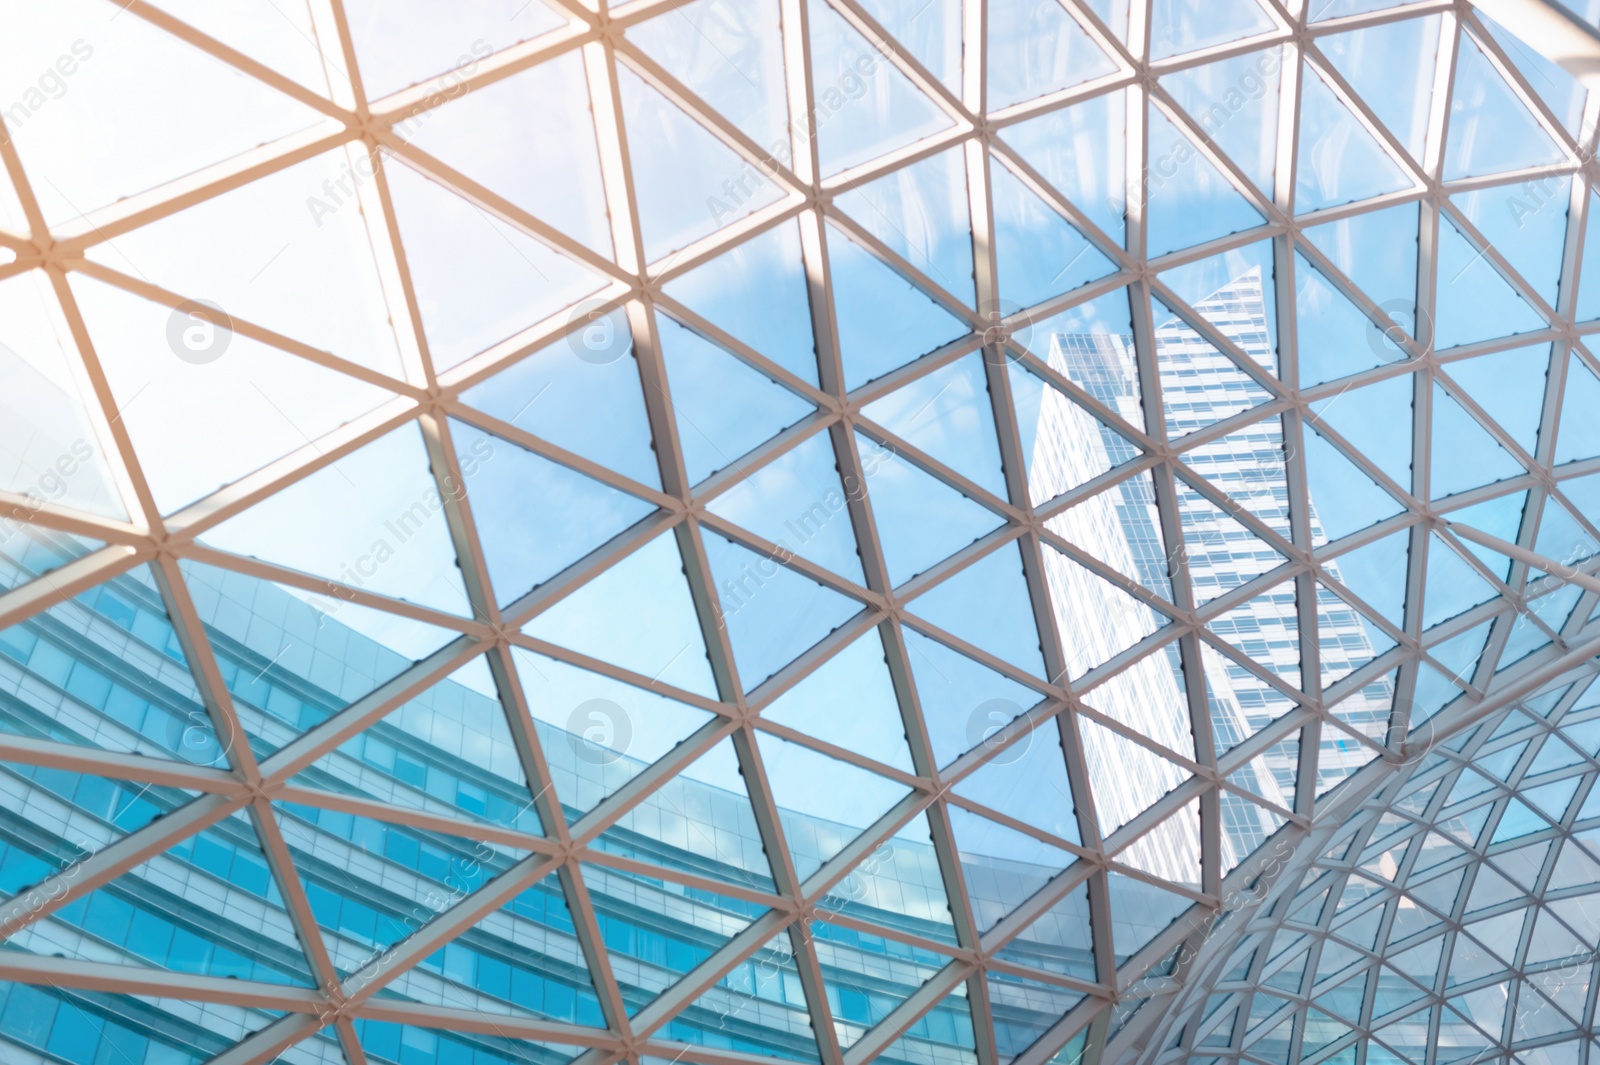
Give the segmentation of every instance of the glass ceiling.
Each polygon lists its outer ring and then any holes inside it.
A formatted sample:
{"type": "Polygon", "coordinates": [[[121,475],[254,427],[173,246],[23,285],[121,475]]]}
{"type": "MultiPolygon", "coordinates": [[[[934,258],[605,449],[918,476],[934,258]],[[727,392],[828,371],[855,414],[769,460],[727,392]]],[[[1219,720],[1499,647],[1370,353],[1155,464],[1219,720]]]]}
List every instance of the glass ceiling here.
{"type": "Polygon", "coordinates": [[[1600,645],[1600,225],[1593,158],[1600,97],[1470,3],[1378,0],[307,0],[0,0],[0,1017],[0,1059],[34,1063],[440,1065],[902,1061],[906,1063],[1588,1061],[1599,926],[1583,907],[1600,869],[1596,660],[1600,645]]]}

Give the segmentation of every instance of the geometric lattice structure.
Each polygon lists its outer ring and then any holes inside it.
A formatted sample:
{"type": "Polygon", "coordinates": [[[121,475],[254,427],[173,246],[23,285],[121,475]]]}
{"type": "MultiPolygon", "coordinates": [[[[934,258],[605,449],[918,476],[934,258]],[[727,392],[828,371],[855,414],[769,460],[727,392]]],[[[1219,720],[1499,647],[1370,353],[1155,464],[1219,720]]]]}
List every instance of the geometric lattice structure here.
{"type": "Polygon", "coordinates": [[[1255,917],[1217,983],[1188,991],[1195,1004],[1173,1024],[1173,1046],[1156,1060],[1185,1061],[1367,1061],[1480,1061],[1575,1062],[1593,1059],[1594,944],[1600,936],[1594,908],[1600,859],[1600,792],[1595,791],[1600,686],[1587,679],[1540,693],[1431,749],[1352,817],[1291,889],[1255,917]]]}
{"type": "Polygon", "coordinates": [[[1596,747],[1589,682],[1600,650],[1600,239],[1593,157],[1600,99],[1526,42],[1566,17],[1572,54],[1600,54],[1574,21],[1533,0],[917,0],[498,0],[470,3],[10,0],[0,18],[0,1047],[7,1062],[268,1063],[950,1062],[1591,1060],[1596,747]]]}

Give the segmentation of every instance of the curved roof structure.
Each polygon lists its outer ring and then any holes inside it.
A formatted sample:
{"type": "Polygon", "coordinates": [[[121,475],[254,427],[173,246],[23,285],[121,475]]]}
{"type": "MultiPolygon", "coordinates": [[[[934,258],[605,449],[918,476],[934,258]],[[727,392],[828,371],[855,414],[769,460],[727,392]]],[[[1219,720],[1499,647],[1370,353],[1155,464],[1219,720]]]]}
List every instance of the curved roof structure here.
{"type": "Polygon", "coordinates": [[[0,1058],[36,1063],[412,1065],[798,1061],[986,1065],[1098,1062],[1586,1062],[1591,1053],[1600,689],[1600,224],[1595,187],[1597,15],[1537,0],[387,0],[0,0],[0,1058]]]}

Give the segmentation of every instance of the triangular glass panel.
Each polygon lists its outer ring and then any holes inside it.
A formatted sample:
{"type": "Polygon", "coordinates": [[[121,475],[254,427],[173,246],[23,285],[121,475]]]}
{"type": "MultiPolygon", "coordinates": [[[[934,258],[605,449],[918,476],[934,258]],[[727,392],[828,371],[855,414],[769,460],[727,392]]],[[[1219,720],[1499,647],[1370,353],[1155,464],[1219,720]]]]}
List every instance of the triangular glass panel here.
{"type": "Polygon", "coordinates": [[[1153,481],[1149,475],[1136,475],[1067,509],[1046,521],[1047,528],[1129,579],[1150,589],[1169,602],[1173,599],[1167,564],[1176,553],[1166,551],[1156,508],[1153,481]]]}
{"type": "Polygon", "coordinates": [[[782,188],[765,178],[761,168],[746,161],[630,69],[619,66],[616,77],[627,135],[644,256],[654,262],[783,197],[782,188]],[[706,201],[681,193],[688,188],[713,190],[706,201]]]}
{"type": "Polygon", "coordinates": [[[462,402],[652,488],[660,489],[660,473],[647,414],[636,355],[626,314],[619,309],[592,317],[584,328],[523,358],[461,394],[462,402]]]}
{"type": "Polygon", "coordinates": [[[910,606],[917,614],[955,636],[1038,677],[1046,677],[1033,605],[1018,548],[1008,545],[989,553],[917,597],[910,606]]]}
{"type": "Polygon", "coordinates": [[[8,682],[12,708],[0,721],[0,732],[44,737],[64,743],[101,747],[221,769],[230,768],[229,752],[241,738],[219,734],[206,710],[153,574],[143,565],[0,631],[0,652],[13,679],[8,682]],[[105,641],[105,650],[83,644],[86,638],[105,641]]]}
{"type": "Polygon", "coordinates": [[[1169,440],[1175,440],[1271,399],[1271,394],[1160,300],[1152,297],[1152,309],[1155,321],[1156,359],[1162,385],[1162,398],[1169,440]]]}
{"type": "Polygon", "coordinates": [[[758,745],[799,877],[804,880],[835,856],[849,843],[910,792],[906,786],[796,743],[762,732],[757,734],[758,745]]]}
{"type": "Polygon", "coordinates": [[[1276,417],[1267,417],[1246,428],[1232,432],[1201,444],[1182,454],[1184,463],[1228,494],[1227,508],[1230,512],[1250,515],[1287,540],[1291,537],[1287,457],[1293,454],[1285,446],[1282,420],[1276,417]]]}
{"type": "Polygon", "coordinates": [[[698,0],[627,28],[626,37],[757,144],[781,160],[786,159],[790,141],[781,31],[780,4],[772,0],[729,7],[714,0],[698,0]]]}
{"type": "Polygon", "coordinates": [[[1314,68],[1312,74],[1301,79],[1300,122],[1295,189],[1295,212],[1301,214],[1406,189],[1413,183],[1409,177],[1314,68]]]}
{"type": "MultiPolygon", "coordinates": [[[[457,83],[449,76],[457,66],[476,68],[482,58],[511,45],[537,37],[568,24],[562,16],[542,2],[524,3],[520,0],[493,0],[481,6],[457,12],[424,3],[409,3],[402,12],[383,9],[384,0],[349,0],[348,18],[352,42],[368,97],[376,99],[438,75],[440,92],[457,83]],[[464,42],[472,42],[471,53],[463,59],[464,42]]],[[[338,70],[341,59],[324,58],[338,70]]]]}
{"type": "Polygon", "coordinates": [[[1452,362],[1442,367],[1452,380],[1511,436],[1530,455],[1536,455],[1545,398],[1547,374],[1551,355],[1551,345],[1535,345],[1452,362]]]}
{"type": "Polygon", "coordinates": [[[1564,162],[1564,154],[1524,102],[1507,83],[1471,34],[1462,32],[1457,49],[1443,173],[1447,180],[1564,162]]]}
{"type": "MultiPolygon", "coordinates": [[[[1206,641],[1202,641],[1200,647],[1214,742],[1219,752],[1225,752],[1297,706],[1295,701],[1266,683],[1206,641]]],[[[1292,790],[1298,763],[1298,739],[1292,736],[1269,750],[1268,757],[1282,787],[1292,790]]]]}
{"type": "Polygon", "coordinates": [[[1287,581],[1208,622],[1205,627],[1265,668],[1297,688],[1301,683],[1301,661],[1294,581],[1287,581]]]}
{"type": "MultiPolygon", "coordinates": [[[[1332,708],[1333,717],[1358,734],[1364,736],[1375,744],[1397,744],[1396,732],[1391,728],[1391,718],[1395,700],[1396,672],[1392,671],[1387,675],[1381,677],[1338,701],[1332,708]]],[[[1339,747],[1341,761],[1358,765],[1366,763],[1372,756],[1369,752],[1341,743],[1336,738],[1335,745],[1339,747]]]]}
{"type": "Polygon", "coordinates": [[[581,947],[574,933],[574,919],[558,875],[547,875],[388,985],[392,990],[430,1006],[458,1006],[463,1001],[472,1002],[477,1009],[528,1015],[592,1027],[603,1027],[605,1022],[581,947]]]}
{"type": "Polygon", "coordinates": [[[684,573],[675,535],[664,532],[534,618],[522,628],[528,635],[616,665],[644,677],[710,698],[717,695],[699,622],[684,573]]]}
{"type": "MultiPolygon", "coordinates": [[[[1433,91],[1441,22],[1437,14],[1411,19],[1397,20],[1319,37],[1317,45],[1415,161],[1422,160],[1433,91]]],[[[1337,2],[1324,5],[1328,9],[1340,6],[1337,2]]]]}
{"type": "Polygon", "coordinates": [[[967,333],[967,326],[838,230],[830,229],[827,236],[845,388],[853,390],[967,333]]]}
{"type": "MultiPolygon", "coordinates": [[[[583,1053],[584,1047],[528,1038],[520,1034],[515,1038],[495,1032],[455,1031],[357,1018],[351,1022],[369,1065],[407,1065],[423,1054],[426,1061],[482,1062],[486,1065],[499,1065],[526,1060],[530,1054],[550,1065],[563,1065],[583,1053]]],[[[318,1035],[326,1035],[334,1029],[328,1028],[318,1035]]]]}
{"type": "Polygon", "coordinates": [[[333,594],[319,594],[185,559],[180,565],[188,591],[214,653],[220,674],[234,701],[234,709],[254,751],[264,757],[449,643],[456,633],[417,620],[375,610],[333,594]]]}
{"type": "Polygon", "coordinates": [[[634,1016],[766,912],[765,907],[700,887],[690,888],[671,881],[585,862],[581,866],[582,877],[592,897],[608,904],[595,907],[597,922],[628,1016],[634,1016]],[[640,910],[668,917],[642,918],[640,910]]]}
{"type": "Polygon", "coordinates": [[[988,7],[986,30],[987,107],[991,112],[1049,94],[1116,71],[1116,64],[1093,42],[1062,5],[1055,3],[1031,5],[1021,0],[997,0],[988,7]]]}
{"type": "Polygon", "coordinates": [[[739,964],[660,1029],[666,1039],[698,1046],[723,1047],[729,1042],[728,1028],[732,1023],[760,1027],[762,1052],[765,1056],[808,1062],[820,1060],[812,1023],[795,960],[791,929],[780,932],[745,961],[739,964]]]}
{"type": "Polygon", "coordinates": [[[1317,586],[1317,613],[1322,687],[1327,688],[1369,661],[1397,645],[1392,638],[1358,611],[1328,590],[1319,582],[1317,586]]]}
{"type": "Polygon", "coordinates": [[[942,768],[967,751],[982,746],[996,746],[1008,740],[1016,727],[1032,727],[1030,718],[1008,730],[1009,724],[1041,701],[1042,696],[1006,676],[908,627],[901,628],[935,760],[942,768]]]}
{"type": "Polygon", "coordinates": [[[1520,191],[1509,198],[1505,189],[1480,189],[1459,193],[1451,197],[1451,202],[1482,235],[1489,244],[1502,254],[1532,292],[1552,306],[1557,305],[1568,219],[1570,198],[1568,182],[1560,179],[1543,179],[1520,191]]]}
{"type": "MultiPolygon", "coordinates": [[[[1033,354],[1058,374],[1082,388],[1132,429],[1144,430],[1146,421],[1135,358],[1133,336],[1131,290],[1122,288],[1070,308],[1044,322],[1028,328],[1025,338],[1033,354]]],[[[1122,461],[1138,453],[1130,442],[1107,442],[1108,452],[1122,461]]]]}
{"type": "Polygon", "coordinates": [[[720,622],[726,626],[745,690],[752,690],[862,609],[860,604],[770,559],[706,529],[702,537],[721,605],[720,622]]]}
{"type": "MultiPolygon", "coordinates": [[[[1113,466],[1138,454],[1138,448],[1064,391],[1032,369],[1028,361],[1008,360],[1007,367],[1030,499],[1036,507],[1109,471],[1113,466]]],[[[1064,349],[1070,338],[1063,337],[1051,345],[1051,368],[1061,371],[1066,363],[1064,349]]]]}
{"type": "Polygon", "coordinates": [[[1498,592],[1435,534],[1428,537],[1428,557],[1423,598],[1424,606],[1422,629],[1426,630],[1496,596],[1498,592]]]}
{"type": "Polygon", "coordinates": [[[468,496],[490,579],[501,606],[511,603],[655,511],[653,505],[453,418],[450,425],[468,482],[468,496]]]}
{"type": "MultiPolygon", "coordinates": [[[[1417,204],[1404,204],[1362,213],[1304,229],[1303,236],[1383,311],[1403,334],[1417,335],[1416,310],[1418,245],[1420,213],[1417,204]]],[[[1397,342],[1398,336],[1380,330],[1384,361],[1398,359],[1404,354],[1397,342]]]]}
{"type": "Polygon", "coordinates": [[[1012,728],[996,734],[995,740],[1008,739],[1022,732],[1010,745],[1001,748],[976,770],[956,783],[952,789],[959,798],[975,803],[1071,843],[1081,843],[1074,802],[1056,718],[1035,721],[1031,715],[1012,728]]]}
{"type": "MultiPolygon", "coordinates": [[[[1412,417],[1414,378],[1408,373],[1337,393],[1329,398],[1312,403],[1306,421],[1316,429],[1326,424],[1362,453],[1363,457],[1387,475],[1402,489],[1411,488],[1412,450],[1412,417]]],[[[1328,500],[1326,506],[1337,506],[1336,500],[1328,500]]]]}
{"type": "Polygon", "coordinates": [[[1005,499],[1006,488],[983,354],[975,352],[919,378],[863,408],[861,413],[992,494],[1005,499]]]}
{"type": "Polygon", "coordinates": [[[1088,897],[1088,885],[1086,881],[1075,888],[997,952],[997,957],[1019,964],[1084,980],[1094,980],[1095,970],[1088,897]]]}
{"type": "Polygon", "coordinates": [[[1524,474],[1525,470],[1460,404],[1435,381],[1432,391],[1432,461],[1430,469],[1430,492],[1434,499],[1524,474]]]}
{"type": "Polygon", "coordinates": [[[736,464],[737,459],[815,410],[809,403],[714,344],[663,315],[656,316],[662,354],[672,392],[673,408],[689,482],[695,485],[717,471],[736,464]]]}
{"type": "Polygon", "coordinates": [[[385,170],[421,319],[435,370],[444,370],[560,312],[602,288],[604,279],[404,165],[387,165],[385,170]]]}
{"type": "Polygon", "coordinates": [[[1199,319],[1209,323],[1245,354],[1269,372],[1276,373],[1277,324],[1274,285],[1277,258],[1272,241],[1259,241],[1164,270],[1158,280],[1189,305],[1199,319]]]}
{"type": "Polygon", "coordinates": [[[668,697],[525,649],[514,649],[517,671],[556,793],[570,821],[578,818],[656,761],[712,718],[711,714],[668,697]]]}
{"type": "Polygon", "coordinates": [[[928,1012],[904,1030],[904,1034],[884,1049],[880,1056],[890,1061],[926,1061],[938,1059],[954,1065],[977,1065],[979,1059],[975,1051],[975,1038],[971,1010],[966,997],[967,985],[963,982],[928,1012]]]}
{"type": "Polygon", "coordinates": [[[503,873],[528,853],[502,844],[488,844],[453,835],[296,803],[278,802],[272,809],[334,964],[341,973],[357,972],[372,964],[393,945],[415,933],[455,903],[503,873]]]}
{"type": "Polygon", "coordinates": [[[1153,0],[1150,12],[1151,60],[1160,59],[1242,39],[1273,30],[1277,24],[1252,0],[1231,0],[1211,7],[1201,0],[1153,0]]]}
{"type": "Polygon", "coordinates": [[[34,500],[45,500],[119,520],[127,518],[83,398],[85,394],[73,369],[79,362],[75,348],[62,344],[71,335],[43,272],[32,272],[0,283],[0,418],[0,489],[34,500]]]}
{"type": "Polygon", "coordinates": [[[953,125],[952,120],[888,61],[891,42],[869,42],[825,3],[808,0],[811,66],[816,104],[813,121],[819,133],[818,147],[823,175],[829,176],[900,148],[953,125]]]}
{"type": "Polygon", "coordinates": [[[991,161],[990,180],[999,292],[1004,300],[1027,308],[1113,272],[1115,264],[1092,245],[1078,230],[1040,198],[998,160],[991,161]]]}
{"type": "Polygon", "coordinates": [[[1112,870],[1108,875],[1109,895],[1115,956],[1119,967],[1145,946],[1169,925],[1194,905],[1190,899],[1112,870]]]}
{"type": "Polygon", "coordinates": [[[1282,56],[1277,50],[1244,54],[1165,75],[1159,80],[1163,88],[1214,138],[1216,143],[1267,197],[1273,197],[1282,56]]]}
{"type": "MultiPolygon", "coordinates": [[[[1581,561],[1600,551],[1600,546],[1579,522],[1575,515],[1557,500],[1547,496],[1539,524],[1539,532],[1534,542],[1534,551],[1567,566],[1581,561]]],[[[1562,487],[1567,492],[1584,487],[1579,480],[1563,482],[1562,487]]],[[[1558,571],[1557,576],[1566,576],[1558,571]]]]}
{"type": "Polygon", "coordinates": [[[871,506],[891,585],[898,586],[965,547],[1002,524],[1002,518],[883,445],[857,434],[871,506]]]}
{"type": "Polygon", "coordinates": [[[1400,352],[1386,337],[1384,332],[1302,256],[1296,254],[1296,300],[1298,331],[1299,386],[1303,388],[1342,378],[1398,359],[1400,352]]]}
{"type": "Polygon", "coordinates": [[[1168,619],[1125,591],[1048,544],[1043,547],[1044,574],[1055,611],[1058,632],[1062,642],[1067,676],[1075,682],[1086,673],[1107,663],[1159,629],[1168,619]]]}
{"type": "MultiPolygon", "coordinates": [[[[1114,836],[1125,824],[1150,810],[1162,796],[1191,777],[1190,773],[1147,749],[1127,741],[1106,743],[1113,734],[1104,729],[1097,740],[1090,737],[1101,727],[1089,721],[1080,721],[1087,761],[1092,750],[1126,775],[1094,780],[1096,801],[1102,836],[1114,836]]],[[[1199,890],[1201,867],[1201,838],[1198,800],[1192,800],[1116,854],[1117,861],[1136,870],[1199,890]]]]}
{"type": "Polygon", "coordinates": [[[1283,810],[1293,811],[1296,787],[1295,767],[1298,761],[1299,737],[1297,732],[1290,740],[1273,748],[1266,754],[1251,759],[1227,777],[1228,782],[1283,810]]]}
{"type": "Polygon", "coordinates": [[[61,934],[88,935],[70,948],[83,960],[104,956],[79,954],[98,940],[100,951],[110,947],[121,964],[192,975],[249,980],[296,987],[313,987],[314,977],[250,817],[241,810],[166,849],[113,880],[57,909],[46,926],[36,923],[11,939],[13,948],[43,950],[43,934],[56,941],[49,953],[62,954],[61,934]]]}
{"type": "Polygon", "coordinates": [[[1120,246],[1125,243],[1126,152],[1125,137],[1126,94],[1112,91],[1004,128],[1001,139],[1120,246]]]}
{"type": "Polygon", "coordinates": [[[917,814],[880,846],[865,856],[820,902],[819,910],[953,946],[957,944],[950,901],[945,892],[940,863],[926,815],[917,814]]]}
{"type": "Polygon", "coordinates": [[[1428,653],[1444,668],[1446,673],[1459,681],[1471,682],[1481,655],[1486,645],[1492,622],[1485,622],[1427,649],[1428,653]]]}
{"type": "Polygon", "coordinates": [[[954,148],[903,167],[884,177],[851,188],[835,198],[835,204],[934,283],[969,306],[975,306],[971,228],[964,153],[960,148],[954,148]]]}
{"type": "MultiPolygon", "coordinates": [[[[233,48],[316,93],[326,96],[330,93],[329,74],[315,42],[315,29],[308,9],[278,9],[270,3],[246,2],[226,11],[200,0],[161,0],[158,7],[233,48]]],[[[328,67],[337,71],[336,77],[344,75],[342,59],[327,58],[328,67]]],[[[447,62],[437,72],[449,69],[447,62]]]]}
{"type": "MultiPolygon", "coordinates": [[[[114,242],[91,247],[87,257],[179,294],[200,294],[226,309],[226,313],[394,378],[402,376],[401,364],[362,211],[343,198],[335,185],[350,186],[353,155],[339,149],[293,165],[122,235],[114,242]]],[[[189,345],[197,362],[211,353],[189,345]]],[[[208,371],[207,387],[217,385],[215,369],[208,371]]],[[[365,147],[351,149],[365,161],[365,147]]]]}
{"type": "MultiPolygon", "coordinates": [[[[295,451],[391,398],[387,391],[235,333],[225,313],[193,300],[175,310],[79,274],[71,279],[72,289],[119,413],[158,508],[167,514],[295,451]]],[[[69,444],[52,461],[88,461],[82,441],[75,457],[69,444]]],[[[31,424],[38,412],[28,412],[23,424],[31,424]]],[[[72,421],[51,431],[70,430],[72,421]]]]}
{"type": "MultiPolygon", "coordinates": [[[[1147,221],[1147,253],[1150,259],[1260,225],[1265,221],[1259,213],[1180,129],[1152,104],[1148,108],[1148,159],[1172,161],[1163,167],[1151,166],[1145,176],[1143,200],[1147,221]]],[[[1235,5],[1253,5],[1250,0],[1235,0],[1235,5]]],[[[1164,2],[1188,3],[1193,0],[1160,0],[1164,2]]]]}
{"type": "Polygon", "coordinates": [[[1500,23],[1485,15],[1480,15],[1481,21],[1491,40],[1500,47],[1522,78],[1573,136],[1581,136],[1581,117],[1587,91],[1579,78],[1536,51],[1500,23]]]}
{"type": "Polygon", "coordinates": [[[865,583],[855,535],[829,434],[819,432],[750,473],[707,505],[711,513],[738,524],[795,555],[859,583],[865,583]]]}
{"type": "Polygon", "coordinates": [[[1404,507],[1337,447],[1320,435],[1312,424],[1303,423],[1301,433],[1314,544],[1319,545],[1342,537],[1403,512],[1404,507]]]}
{"type": "Polygon", "coordinates": [[[903,46],[932,72],[953,93],[960,94],[962,18],[960,0],[863,0],[862,7],[883,25],[898,44],[903,46]]]}
{"type": "Polygon", "coordinates": [[[1404,626],[1403,614],[1410,547],[1410,530],[1401,530],[1359,547],[1325,564],[1329,574],[1354,593],[1397,629],[1404,626]]]}
{"type": "Polygon", "coordinates": [[[1600,409],[1600,381],[1588,364],[1573,352],[1569,356],[1562,400],[1563,416],[1558,423],[1553,463],[1557,465],[1600,455],[1600,420],[1567,416],[1565,412],[1575,412],[1600,409]]]}
{"type": "Polygon", "coordinates": [[[670,869],[708,877],[753,890],[771,893],[774,889],[763,840],[732,740],[724,739],[650,793],[640,804],[631,807],[590,845],[595,849],[670,869]]]}
{"type": "Polygon", "coordinates": [[[1447,214],[1442,214],[1438,229],[1437,296],[1434,318],[1434,347],[1438,349],[1540,329],[1546,324],[1521,295],[1496,269],[1483,250],[1475,248],[1447,214]]]}
{"type": "Polygon", "coordinates": [[[999,1065],[1007,1065],[1052,1027],[1063,1016],[1086,997],[1084,992],[1025,978],[1008,972],[989,970],[985,977],[991,1008],[1007,1018],[1005,1025],[995,1025],[999,1065]]]}
{"type": "Polygon", "coordinates": [[[765,231],[664,284],[665,293],[806,382],[817,384],[817,365],[808,289],[797,224],[787,222],[765,231]]]}
{"type": "Polygon", "coordinates": [[[842,650],[763,709],[762,718],[795,729],[846,750],[861,753],[909,774],[914,771],[897,697],[879,631],[875,629],[842,650]]]}
{"type": "Polygon", "coordinates": [[[947,808],[952,833],[961,864],[967,891],[979,931],[986,932],[1034,894],[1050,880],[1076,860],[1075,855],[1030,835],[951,803],[947,808]]]}
{"type": "Polygon", "coordinates": [[[17,78],[5,89],[12,145],[34,179],[33,193],[48,225],[55,225],[202,170],[214,164],[329,121],[319,111],[240,72],[222,60],[143,19],[105,21],[84,39],[80,34],[97,19],[92,7],[70,2],[54,8],[12,35],[0,63],[12,71],[38,65],[45,53],[62,55],[43,64],[59,73],[72,67],[70,96],[51,78],[17,78]],[[192,137],[195,129],[210,129],[207,137],[192,137]],[[95,132],[86,141],[80,133],[88,128],[95,132]]]}
{"type": "Polygon", "coordinates": [[[335,794],[355,795],[403,809],[486,822],[536,834],[543,832],[516,744],[511,735],[493,678],[482,658],[475,659],[338,746],[292,778],[291,783],[335,794]]]}
{"type": "Polygon", "coordinates": [[[604,257],[612,250],[602,178],[582,54],[572,51],[451,100],[435,110],[396,125],[396,132],[414,145],[544,221],[562,229],[604,257]],[[485,130],[517,130],[516,137],[482,136],[485,130]],[[563,165],[553,171],[543,164],[549,158],[562,158],[563,165]]]}

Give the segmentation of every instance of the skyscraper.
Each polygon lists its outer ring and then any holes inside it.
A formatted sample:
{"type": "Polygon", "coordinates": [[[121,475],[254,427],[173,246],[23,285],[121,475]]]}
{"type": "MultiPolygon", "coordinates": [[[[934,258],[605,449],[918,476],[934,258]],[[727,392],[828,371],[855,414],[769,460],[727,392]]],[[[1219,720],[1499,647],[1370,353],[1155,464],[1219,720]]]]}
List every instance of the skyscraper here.
{"type": "MultiPolygon", "coordinates": [[[[1287,453],[1280,420],[1268,417],[1185,450],[1174,485],[1181,540],[1170,544],[1162,532],[1150,475],[1138,474],[1051,519],[1051,529],[1107,566],[1170,602],[1172,568],[1183,563],[1198,607],[1238,588],[1286,561],[1246,524],[1251,521],[1290,539],[1287,453]],[[1201,477],[1226,498],[1223,506],[1184,479],[1201,477]]],[[[1284,581],[1208,622],[1208,630],[1290,685],[1316,693],[1375,656],[1372,640],[1358,613],[1319,586],[1315,608],[1321,655],[1321,678],[1302,676],[1297,600],[1293,581],[1284,581]]],[[[1157,306],[1154,332],[1163,420],[1174,445],[1267,398],[1241,366],[1179,317],[1157,306]]],[[[1029,489],[1036,500],[1047,499],[1139,455],[1129,439],[1053,390],[1046,390],[1032,446],[1029,489]]],[[[1052,579],[1075,610],[1066,637],[1079,651],[1068,663],[1081,673],[1157,630],[1166,618],[1060,554],[1046,556],[1052,579]]],[[[1184,757],[1194,758],[1184,672],[1173,642],[1086,696],[1088,704],[1184,757]]],[[[1052,334],[1048,339],[1048,364],[1133,427],[1146,428],[1145,396],[1137,374],[1132,334],[1103,331],[1052,334]]],[[[1176,764],[1159,760],[1112,731],[1087,731],[1084,752],[1094,779],[1133,785],[1096,789],[1108,826],[1123,824],[1188,775],[1176,764]]],[[[1294,706],[1290,697],[1250,670],[1202,642],[1206,704],[1219,754],[1294,706]]],[[[1261,270],[1251,266],[1193,305],[1197,316],[1270,375],[1278,369],[1261,270]]],[[[1129,860],[1172,880],[1195,879],[1200,845],[1191,818],[1164,823],[1130,849],[1129,860]]],[[[1235,774],[1232,783],[1283,809],[1293,810],[1298,745],[1280,744],[1235,774]]],[[[1278,827],[1263,808],[1225,790],[1222,795],[1225,867],[1251,852],[1278,827]]],[[[1341,701],[1339,713],[1381,741],[1388,722],[1394,689],[1386,678],[1341,701]]],[[[1320,765],[1332,784],[1366,758],[1347,741],[1327,738],[1320,765]]],[[[1309,518],[1314,542],[1323,542],[1313,499],[1309,518]]]]}

